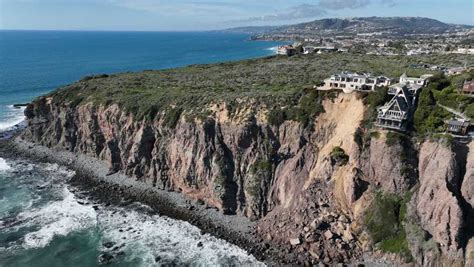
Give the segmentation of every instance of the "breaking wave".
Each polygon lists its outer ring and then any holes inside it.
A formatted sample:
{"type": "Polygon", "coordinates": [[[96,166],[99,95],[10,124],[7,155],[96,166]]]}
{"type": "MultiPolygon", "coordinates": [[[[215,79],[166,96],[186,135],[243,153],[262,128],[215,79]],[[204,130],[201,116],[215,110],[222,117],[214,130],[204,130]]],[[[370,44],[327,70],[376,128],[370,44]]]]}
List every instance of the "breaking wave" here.
{"type": "Polygon", "coordinates": [[[64,187],[63,192],[63,200],[53,202],[38,209],[24,212],[19,214],[18,219],[29,222],[25,226],[41,225],[39,230],[28,233],[24,238],[24,248],[38,248],[47,246],[55,236],[65,236],[71,232],[90,228],[96,225],[96,214],[92,206],[87,206],[79,204],[72,193],[64,187]]]}
{"type": "MultiPolygon", "coordinates": [[[[81,240],[82,244],[92,244],[89,246],[79,245],[71,247],[67,254],[69,259],[78,259],[73,266],[79,266],[84,261],[99,264],[116,264],[126,266],[154,266],[158,265],[187,266],[264,266],[244,250],[221,239],[216,238],[208,234],[202,234],[200,229],[186,222],[154,214],[151,208],[138,202],[121,205],[106,204],[89,198],[86,192],[79,192],[77,188],[71,187],[66,183],[75,173],[57,164],[36,164],[29,162],[7,162],[15,172],[7,172],[0,181],[12,183],[9,189],[15,190],[15,195],[9,194],[1,201],[8,209],[0,213],[0,251],[4,251],[7,258],[0,257],[0,261],[21,262],[33,264],[37,261],[46,260],[44,257],[53,257],[57,251],[64,251],[70,248],[66,245],[81,240]],[[86,249],[96,250],[86,258],[82,258],[86,249]],[[7,236],[14,241],[2,243],[7,236]],[[26,205],[17,205],[19,201],[26,205]],[[20,210],[12,214],[15,209],[20,210]]],[[[48,260],[58,264],[66,262],[49,258],[48,260]]],[[[6,164],[5,160],[0,158],[0,162],[6,164]]]]}
{"type": "Polygon", "coordinates": [[[21,123],[25,120],[24,112],[24,108],[14,108],[13,106],[9,106],[7,107],[3,107],[0,111],[5,109],[5,114],[0,114],[1,115],[3,115],[4,119],[0,121],[0,132],[5,131],[11,130],[12,129],[17,125],[21,123]]]}
{"type": "Polygon", "coordinates": [[[6,159],[0,158],[0,171],[6,171],[11,169],[11,168],[7,162],[4,160],[6,159]]]}
{"type": "Polygon", "coordinates": [[[265,49],[271,51],[276,54],[278,49],[278,46],[274,46],[276,47],[272,47],[265,49]]]}

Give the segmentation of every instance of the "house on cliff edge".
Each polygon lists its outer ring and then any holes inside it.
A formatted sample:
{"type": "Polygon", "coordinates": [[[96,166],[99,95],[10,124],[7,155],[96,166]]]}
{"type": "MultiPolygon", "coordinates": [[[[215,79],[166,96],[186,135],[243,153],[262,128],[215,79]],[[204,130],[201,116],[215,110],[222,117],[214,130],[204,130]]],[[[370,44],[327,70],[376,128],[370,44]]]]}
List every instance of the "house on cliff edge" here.
{"type": "Polygon", "coordinates": [[[463,85],[462,90],[461,88],[461,93],[465,95],[470,95],[474,96],[474,80],[466,81],[468,80],[466,80],[463,85]]]}
{"type": "Polygon", "coordinates": [[[377,109],[378,113],[377,118],[375,125],[383,128],[400,131],[406,131],[407,129],[408,122],[411,121],[415,108],[415,101],[416,93],[410,92],[409,86],[405,85],[402,86],[398,85],[390,88],[389,93],[390,95],[394,95],[392,99],[384,105],[377,109]]]}
{"type": "Polygon", "coordinates": [[[345,72],[341,72],[343,73],[333,75],[329,78],[324,80],[324,85],[315,88],[318,90],[326,90],[337,89],[342,90],[346,93],[350,93],[354,91],[375,91],[379,87],[389,86],[391,83],[391,79],[387,77],[383,76],[373,76],[369,74],[363,73],[361,74],[357,73],[345,72]]]}
{"type": "Polygon", "coordinates": [[[433,75],[429,74],[423,75],[418,78],[414,77],[408,77],[406,73],[404,73],[400,76],[399,83],[390,86],[387,93],[394,96],[391,100],[383,106],[378,108],[378,116],[375,124],[379,127],[400,131],[406,131],[408,123],[411,121],[416,108],[415,104],[417,96],[421,89],[428,84],[429,80],[433,75]]]}

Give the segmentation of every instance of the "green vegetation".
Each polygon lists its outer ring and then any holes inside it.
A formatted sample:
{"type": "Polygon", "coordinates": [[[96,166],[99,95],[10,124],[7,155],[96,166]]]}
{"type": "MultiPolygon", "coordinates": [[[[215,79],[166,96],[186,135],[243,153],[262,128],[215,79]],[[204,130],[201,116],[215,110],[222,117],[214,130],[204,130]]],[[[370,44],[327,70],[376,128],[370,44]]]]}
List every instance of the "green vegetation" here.
{"type": "Polygon", "coordinates": [[[454,142],[454,137],[450,134],[432,134],[430,137],[430,138],[438,143],[444,144],[446,147],[451,148],[454,142]]]}
{"type": "Polygon", "coordinates": [[[377,131],[373,131],[371,132],[370,133],[370,137],[377,139],[380,138],[380,133],[377,131]]]}
{"type": "Polygon", "coordinates": [[[264,160],[259,160],[261,161],[258,161],[250,167],[250,172],[254,174],[259,173],[263,173],[270,172],[272,169],[272,163],[268,161],[264,160]]]}
{"type": "Polygon", "coordinates": [[[252,197],[257,198],[259,195],[263,180],[266,179],[272,175],[272,163],[266,160],[259,160],[250,167],[250,171],[251,175],[247,182],[247,191],[252,197]]]}
{"type": "MultiPolygon", "coordinates": [[[[165,113],[164,121],[164,125],[165,125],[170,128],[174,128],[176,125],[181,115],[182,111],[182,109],[180,108],[172,108],[165,113]]],[[[154,107],[156,106],[151,106],[154,107]]]]}
{"type": "Polygon", "coordinates": [[[340,166],[346,165],[348,163],[349,159],[349,157],[341,147],[337,146],[335,147],[334,147],[330,154],[330,155],[332,162],[340,166]]]}
{"type": "MultiPolygon", "coordinates": [[[[67,103],[78,105],[91,102],[103,105],[117,104],[127,112],[140,119],[154,120],[169,116],[169,126],[173,126],[176,116],[181,115],[192,117],[204,117],[210,115],[209,108],[212,104],[224,102],[228,103],[229,114],[234,114],[251,99],[258,104],[251,107],[266,106],[270,109],[269,115],[271,123],[277,125],[286,120],[295,120],[308,124],[312,117],[322,112],[321,100],[335,95],[314,92],[313,87],[332,74],[343,70],[381,74],[395,78],[408,69],[410,65],[424,63],[451,66],[462,65],[464,61],[474,62],[474,56],[458,55],[415,56],[411,57],[402,56],[386,57],[381,56],[341,53],[339,54],[306,55],[290,57],[272,57],[208,65],[194,65],[183,68],[135,73],[127,73],[87,77],[76,83],[55,91],[49,95],[54,97],[56,103],[67,103]]],[[[419,75],[427,71],[410,68],[409,75],[419,75]]],[[[367,101],[371,103],[378,102],[369,93],[367,101]]]]}
{"type": "Polygon", "coordinates": [[[391,146],[398,144],[401,144],[403,136],[399,133],[398,132],[389,131],[386,135],[386,142],[385,140],[386,145],[391,146]]]}
{"type": "Polygon", "coordinates": [[[328,93],[320,92],[315,90],[312,90],[300,98],[298,105],[283,108],[283,109],[277,106],[270,111],[268,115],[268,120],[270,124],[278,126],[282,124],[285,120],[291,120],[300,122],[304,125],[309,125],[311,118],[315,117],[325,111],[322,105],[322,101],[328,93]]]}
{"type": "Polygon", "coordinates": [[[407,204],[411,198],[411,195],[407,194],[403,198],[393,194],[377,192],[371,206],[367,211],[365,219],[365,225],[374,242],[377,243],[380,249],[385,252],[397,253],[403,256],[406,261],[411,261],[412,257],[408,247],[407,237],[405,232],[404,225],[406,218],[407,204]]]}
{"type": "Polygon", "coordinates": [[[434,133],[445,131],[445,120],[454,116],[442,107],[439,104],[463,113],[470,118],[474,118],[474,98],[462,95],[458,92],[462,87],[462,85],[465,80],[474,78],[474,71],[471,72],[460,75],[450,77],[446,77],[442,74],[438,74],[431,78],[430,84],[422,90],[419,97],[418,106],[414,116],[414,126],[418,134],[422,136],[434,133]]]}

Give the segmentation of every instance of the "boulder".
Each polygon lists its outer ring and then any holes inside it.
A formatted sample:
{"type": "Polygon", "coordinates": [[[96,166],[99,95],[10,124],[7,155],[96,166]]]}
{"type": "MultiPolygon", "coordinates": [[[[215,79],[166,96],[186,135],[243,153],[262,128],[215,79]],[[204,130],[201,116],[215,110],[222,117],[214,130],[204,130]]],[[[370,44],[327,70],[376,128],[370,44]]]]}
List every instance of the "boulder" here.
{"type": "Polygon", "coordinates": [[[332,238],[333,238],[334,234],[329,230],[325,231],[323,235],[324,235],[324,237],[328,240],[332,238]]]}
{"type": "Polygon", "coordinates": [[[292,246],[296,246],[301,244],[301,239],[298,237],[290,239],[290,243],[292,246]]]}
{"type": "Polygon", "coordinates": [[[352,234],[350,230],[346,229],[343,233],[342,238],[345,242],[349,243],[350,242],[354,239],[352,234]]]}

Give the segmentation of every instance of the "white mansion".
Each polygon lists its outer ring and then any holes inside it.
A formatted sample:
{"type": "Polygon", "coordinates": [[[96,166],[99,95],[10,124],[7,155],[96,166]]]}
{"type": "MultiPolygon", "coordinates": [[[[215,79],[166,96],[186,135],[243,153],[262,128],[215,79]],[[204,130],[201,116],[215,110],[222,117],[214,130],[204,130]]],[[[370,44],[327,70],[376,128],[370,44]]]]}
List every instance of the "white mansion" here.
{"type": "Polygon", "coordinates": [[[342,72],[343,73],[333,75],[329,78],[324,80],[324,86],[316,87],[318,91],[319,90],[326,90],[337,89],[342,90],[346,93],[349,93],[353,91],[374,91],[378,87],[389,86],[392,80],[384,76],[373,76],[369,74],[364,73],[360,74],[358,73],[342,72]]]}

